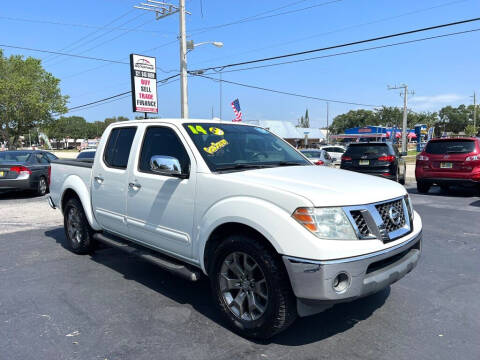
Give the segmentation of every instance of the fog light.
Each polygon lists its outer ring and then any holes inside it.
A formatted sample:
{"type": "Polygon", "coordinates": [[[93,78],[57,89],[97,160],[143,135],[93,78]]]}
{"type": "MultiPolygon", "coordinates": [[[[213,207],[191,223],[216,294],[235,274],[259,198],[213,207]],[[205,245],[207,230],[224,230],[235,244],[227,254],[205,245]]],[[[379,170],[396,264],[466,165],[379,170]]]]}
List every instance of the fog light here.
{"type": "Polygon", "coordinates": [[[341,294],[339,293],[344,293],[348,288],[350,285],[350,277],[347,273],[343,272],[337,274],[336,277],[335,277],[332,282],[332,286],[335,292],[341,294]]]}

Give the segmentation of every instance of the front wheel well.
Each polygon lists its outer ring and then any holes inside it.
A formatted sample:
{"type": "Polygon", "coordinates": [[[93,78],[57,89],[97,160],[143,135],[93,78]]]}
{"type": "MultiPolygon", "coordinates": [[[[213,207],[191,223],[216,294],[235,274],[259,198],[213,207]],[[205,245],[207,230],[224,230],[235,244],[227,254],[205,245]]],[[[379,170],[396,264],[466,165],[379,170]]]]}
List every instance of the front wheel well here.
{"type": "Polygon", "coordinates": [[[215,250],[220,243],[224,239],[228,236],[234,234],[243,234],[256,239],[264,244],[273,253],[278,255],[277,251],[270,242],[265,236],[255,229],[247,225],[240,223],[231,222],[219,225],[210,235],[205,246],[204,253],[204,266],[207,274],[210,274],[211,267],[213,263],[213,257],[215,250]]]}

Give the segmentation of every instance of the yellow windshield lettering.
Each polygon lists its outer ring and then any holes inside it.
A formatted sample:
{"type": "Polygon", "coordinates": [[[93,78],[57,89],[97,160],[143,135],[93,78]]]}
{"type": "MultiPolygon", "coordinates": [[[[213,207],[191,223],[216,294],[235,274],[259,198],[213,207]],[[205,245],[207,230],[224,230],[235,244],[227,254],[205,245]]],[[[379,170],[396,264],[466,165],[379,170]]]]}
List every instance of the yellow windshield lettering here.
{"type": "Polygon", "coordinates": [[[201,126],[199,125],[192,126],[194,125],[188,125],[189,128],[192,133],[196,135],[200,133],[204,133],[202,134],[207,135],[207,131],[201,126]]]}

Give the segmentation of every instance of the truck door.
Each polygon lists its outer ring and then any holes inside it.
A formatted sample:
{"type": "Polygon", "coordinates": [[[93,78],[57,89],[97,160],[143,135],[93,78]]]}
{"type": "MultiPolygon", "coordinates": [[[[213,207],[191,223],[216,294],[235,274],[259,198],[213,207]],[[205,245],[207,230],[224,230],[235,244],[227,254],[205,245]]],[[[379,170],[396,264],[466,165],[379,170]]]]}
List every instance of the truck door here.
{"type": "Polygon", "coordinates": [[[137,127],[118,127],[111,130],[102,154],[95,163],[92,174],[93,178],[91,188],[93,209],[97,222],[105,229],[111,232],[121,235],[127,235],[126,214],[126,195],[128,188],[128,178],[127,167],[137,127]]]}
{"type": "Polygon", "coordinates": [[[127,219],[130,237],[168,253],[172,253],[191,258],[192,248],[192,241],[191,237],[194,218],[194,206],[196,178],[195,174],[196,164],[191,150],[182,143],[180,135],[173,126],[146,126],[141,149],[136,156],[136,160],[130,174],[129,182],[130,186],[127,196],[127,219]],[[183,179],[176,177],[157,174],[151,171],[150,163],[151,157],[159,155],[172,157],[178,159],[182,170],[189,172],[189,178],[183,179]]]}

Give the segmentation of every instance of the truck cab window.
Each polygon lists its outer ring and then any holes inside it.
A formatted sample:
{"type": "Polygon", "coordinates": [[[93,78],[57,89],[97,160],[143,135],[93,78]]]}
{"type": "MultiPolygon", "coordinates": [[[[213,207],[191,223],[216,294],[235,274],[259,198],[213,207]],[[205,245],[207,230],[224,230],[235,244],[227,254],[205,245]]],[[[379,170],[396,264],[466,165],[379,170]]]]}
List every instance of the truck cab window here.
{"type": "Polygon", "coordinates": [[[190,159],[183,145],[176,134],[172,129],[165,127],[149,127],[146,131],[140,155],[139,171],[151,173],[150,166],[150,161],[151,157],[157,155],[170,156],[179,160],[183,172],[188,172],[190,165],[190,159]]]}
{"type": "Polygon", "coordinates": [[[126,169],[130,152],[133,141],[136,131],[136,127],[123,127],[121,128],[117,128],[112,130],[109,137],[105,150],[104,157],[104,161],[107,166],[117,168],[126,169]]]}

